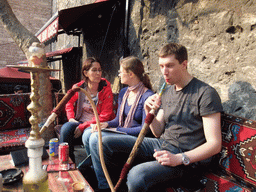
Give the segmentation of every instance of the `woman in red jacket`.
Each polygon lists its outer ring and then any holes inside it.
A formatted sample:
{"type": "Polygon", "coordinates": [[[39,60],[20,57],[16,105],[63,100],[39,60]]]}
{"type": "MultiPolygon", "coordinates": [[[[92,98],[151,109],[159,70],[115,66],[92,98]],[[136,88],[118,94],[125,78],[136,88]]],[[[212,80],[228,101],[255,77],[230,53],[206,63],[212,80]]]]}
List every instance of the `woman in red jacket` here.
{"type": "MultiPolygon", "coordinates": [[[[102,71],[100,61],[91,57],[87,58],[83,64],[82,71],[83,80],[73,86],[73,87],[78,86],[83,88],[90,93],[92,98],[96,105],[98,114],[100,122],[103,122],[111,120],[114,118],[113,105],[113,96],[110,84],[105,78],[102,78],[102,71]]],[[[69,143],[69,155],[71,159],[75,162],[74,149],[74,145],[77,141],[81,141],[81,136],[84,130],[92,124],[96,124],[96,121],[91,104],[85,94],[81,92],[76,92],[74,96],[70,99],[65,108],[68,120],[61,128],[60,135],[60,143],[65,142],[69,143]]]]}

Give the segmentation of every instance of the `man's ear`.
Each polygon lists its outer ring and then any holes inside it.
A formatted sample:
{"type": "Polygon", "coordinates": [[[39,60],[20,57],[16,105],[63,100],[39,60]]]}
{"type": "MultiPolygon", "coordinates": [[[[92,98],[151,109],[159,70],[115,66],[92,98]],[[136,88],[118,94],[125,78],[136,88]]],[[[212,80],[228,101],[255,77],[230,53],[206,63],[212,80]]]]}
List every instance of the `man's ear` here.
{"type": "Polygon", "coordinates": [[[188,64],[187,60],[184,60],[181,65],[183,65],[183,68],[187,69],[187,64],[188,64]]]}

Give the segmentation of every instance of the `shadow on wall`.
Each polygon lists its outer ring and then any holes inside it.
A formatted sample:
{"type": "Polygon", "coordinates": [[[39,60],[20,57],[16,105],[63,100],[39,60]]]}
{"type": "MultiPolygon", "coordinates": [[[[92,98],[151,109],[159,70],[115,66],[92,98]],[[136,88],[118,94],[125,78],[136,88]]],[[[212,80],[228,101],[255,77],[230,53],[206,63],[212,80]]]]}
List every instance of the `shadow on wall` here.
{"type": "Polygon", "coordinates": [[[238,81],[233,84],[229,87],[228,94],[229,100],[223,103],[223,107],[225,112],[231,114],[242,117],[254,120],[256,120],[256,115],[255,117],[256,111],[256,91],[252,86],[250,83],[246,82],[238,81]]]}
{"type": "Polygon", "coordinates": [[[165,25],[160,25],[158,26],[150,24],[156,18],[160,15],[164,15],[168,18],[168,12],[174,8],[176,4],[176,0],[164,0],[149,1],[150,3],[148,6],[144,0],[142,0],[138,10],[138,4],[136,4],[136,1],[131,1],[130,8],[130,13],[138,13],[136,18],[129,20],[129,29],[128,44],[130,50],[130,54],[138,57],[143,60],[145,72],[146,70],[149,74],[150,78],[154,91],[157,91],[162,85],[164,80],[160,71],[159,67],[156,62],[158,62],[157,53],[160,48],[165,44],[170,41],[177,42],[178,36],[177,24],[175,21],[171,22],[167,19],[165,25]],[[149,14],[150,22],[147,18],[145,21],[146,10],[150,10],[149,14]],[[156,41],[152,39],[159,39],[156,41]],[[167,36],[165,35],[167,31],[167,36]],[[136,23],[134,21],[135,19],[136,23]]]}

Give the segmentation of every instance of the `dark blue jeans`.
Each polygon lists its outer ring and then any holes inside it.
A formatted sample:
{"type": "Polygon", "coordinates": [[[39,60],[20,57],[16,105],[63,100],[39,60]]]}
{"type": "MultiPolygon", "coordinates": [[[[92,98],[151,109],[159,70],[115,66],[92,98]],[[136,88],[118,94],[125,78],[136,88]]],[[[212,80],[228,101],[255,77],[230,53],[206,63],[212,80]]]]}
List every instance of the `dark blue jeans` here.
{"type": "Polygon", "coordinates": [[[76,128],[80,123],[72,122],[67,122],[61,127],[60,136],[60,143],[65,142],[67,142],[69,145],[69,157],[73,160],[71,161],[75,162],[74,149],[74,145],[77,144],[81,143],[81,136],[78,138],[74,138],[74,132],[76,128]]]}
{"type": "Polygon", "coordinates": [[[86,154],[89,155],[90,155],[90,151],[89,144],[90,137],[92,133],[92,129],[93,128],[89,127],[85,130],[84,131],[82,135],[82,141],[84,146],[86,150],[86,154]]]}
{"type": "MultiPolygon", "coordinates": [[[[134,163],[136,164],[139,162],[144,162],[146,163],[141,163],[133,167],[130,171],[127,178],[127,184],[129,192],[138,191],[146,191],[153,186],[161,181],[169,180],[173,177],[180,177],[182,174],[179,167],[171,168],[173,167],[161,166],[153,157],[154,149],[161,149],[163,142],[162,140],[154,138],[144,138],[136,157],[137,161],[134,163]]],[[[116,134],[108,133],[110,134],[105,134],[103,138],[102,138],[105,162],[109,170],[116,170],[123,166],[132,149],[137,138],[133,136],[127,135],[116,134]]],[[[98,134],[92,134],[90,140],[90,148],[92,159],[93,165],[98,181],[98,187],[102,189],[109,187],[104,174],[103,170],[102,170],[98,153],[98,147],[97,143],[98,138],[98,134]]],[[[173,153],[177,153],[180,151],[174,148],[172,151],[173,153]]]]}
{"type": "MultiPolygon", "coordinates": [[[[149,138],[145,137],[140,147],[134,162],[132,168],[129,172],[127,178],[127,185],[129,192],[150,191],[157,191],[152,189],[157,188],[160,186],[168,184],[170,186],[171,183],[187,174],[194,173],[198,173],[194,168],[201,167],[197,164],[192,164],[188,166],[181,165],[176,167],[164,166],[158,163],[153,156],[154,152],[154,149],[161,150],[167,150],[175,154],[182,152],[180,149],[174,146],[169,144],[161,139],[155,138],[149,138]]],[[[120,134],[108,133],[102,138],[103,146],[104,159],[109,172],[112,173],[112,170],[118,170],[119,174],[131,151],[137,138],[133,136],[120,134]]],[[[93,165],[98,181],[98,186],[101,190],[109,187],[103,171],[101,166],[100,159],[98,153],[98,133],[93,133],[90,138],[90,149],[93,165]]]]}

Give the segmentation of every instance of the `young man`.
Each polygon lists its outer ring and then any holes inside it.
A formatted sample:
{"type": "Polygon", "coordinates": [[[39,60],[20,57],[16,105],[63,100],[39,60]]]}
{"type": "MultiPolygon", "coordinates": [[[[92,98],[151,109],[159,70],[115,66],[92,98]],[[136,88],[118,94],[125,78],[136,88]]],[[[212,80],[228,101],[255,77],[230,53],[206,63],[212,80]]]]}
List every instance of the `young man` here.
{"type": "MultiPolygon", "coordinates": [[[[219,153],[221,149],[221,112],[223,111],[220,98],[215,89],[190,75],[187,70],[188,61],[186,48],[180,44],[174,43],[166,44],[160,51],[159,56],[159,65],[165,80],[168,85],[161,98],[156,94],[148,98],[145,103],[145,109],[147,114],[151,108],[159,109],[158,114],[150,125],[150,129],[157,138],[144,138],[136,157],[136,163],[133,168],[129,171],[127,179],[127,185],[129,192],[148,191],[155,191],[165,184],[172,185],[178,179],[199,173],[206,170],[215,154],[219,153]]],[[[135,136],[119,135],[115,137],[103,137],[103,146],[105,162],[110,171],[124,163],[122,158],[123,154],[129,154],[136,140],[135,136]]],[[[101,174],[98,154],[95,150],[92,154],[93,165],[96,171],[96,175],[100,184],[98,188],[105,189],[108,187],[106,180],[101,174]]]]}

